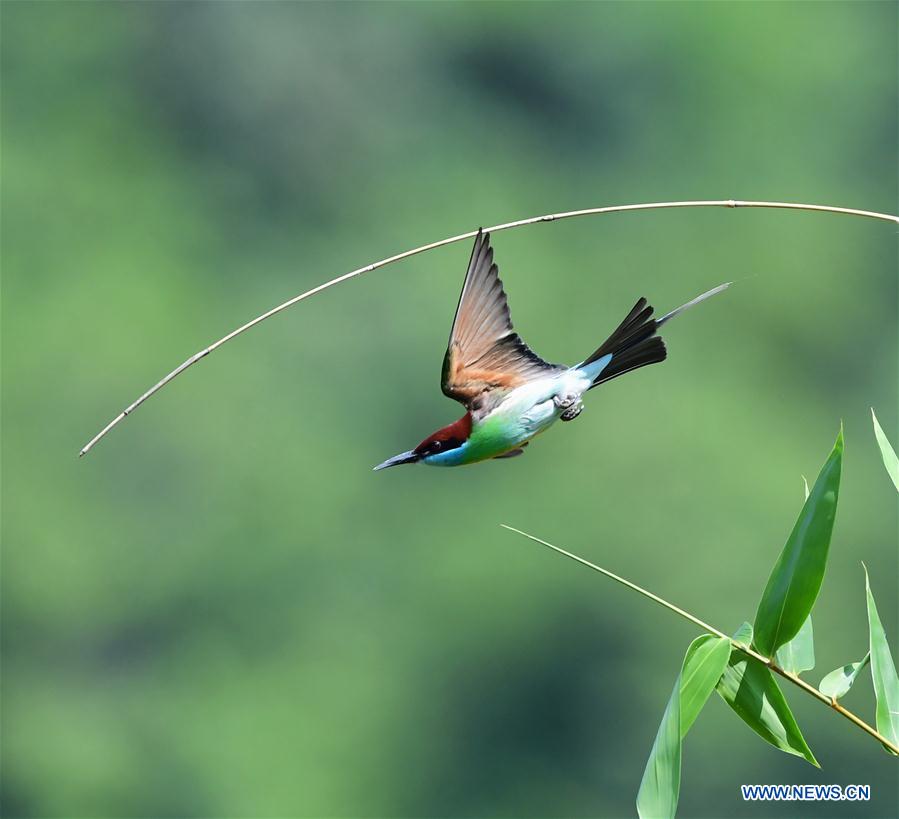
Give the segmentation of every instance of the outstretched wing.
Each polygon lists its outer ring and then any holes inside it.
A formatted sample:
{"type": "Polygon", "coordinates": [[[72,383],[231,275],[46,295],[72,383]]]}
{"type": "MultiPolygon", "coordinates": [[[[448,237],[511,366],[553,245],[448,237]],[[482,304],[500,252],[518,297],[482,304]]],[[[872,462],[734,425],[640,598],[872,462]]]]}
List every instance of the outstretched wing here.
{"type": "Polygon", "coordinates": [[[446,395],[460,402],[473,412],[484,415],[498,404],[509,391],[529,381],[565,369],[546,362],[534,353],[513,330],[507,299],[493,257],[489,234],[478,231],[455,317],[443,366],[442,389],[446,395]]]}

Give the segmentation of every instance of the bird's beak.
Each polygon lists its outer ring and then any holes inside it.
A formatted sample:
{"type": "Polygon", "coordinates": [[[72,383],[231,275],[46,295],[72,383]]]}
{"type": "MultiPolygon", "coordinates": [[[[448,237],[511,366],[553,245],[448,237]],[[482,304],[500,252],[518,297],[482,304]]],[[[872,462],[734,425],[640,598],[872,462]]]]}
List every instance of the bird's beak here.
{"type": "Polygon", "coordinates": [[[408,463],[415,463],[421,458],[414,450],[405,452],[390,458],[372,469],[375,471],[381,470],[386,468],[408,463]]]}

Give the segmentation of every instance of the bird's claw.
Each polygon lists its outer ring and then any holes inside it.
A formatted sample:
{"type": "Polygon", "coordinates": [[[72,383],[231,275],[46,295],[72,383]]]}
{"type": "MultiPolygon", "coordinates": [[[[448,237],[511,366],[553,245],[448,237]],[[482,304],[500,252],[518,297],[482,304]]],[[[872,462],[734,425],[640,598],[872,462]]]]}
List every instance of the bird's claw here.
{"type": "Polygon", "coordinates": [[[557,408],[563,410],[560,416],[560,420],[565,421],[570,421],[577,417],[583,409],[583,404],[578,393],[565,393],[554,396],[553,400],[557,408]]]}
{"type": "Polygon", "coordinates": [[[553,396],[553,401],[558,408],[565,410],[573,406],[578,400],[578,393],[562,393],[553,396]]]}

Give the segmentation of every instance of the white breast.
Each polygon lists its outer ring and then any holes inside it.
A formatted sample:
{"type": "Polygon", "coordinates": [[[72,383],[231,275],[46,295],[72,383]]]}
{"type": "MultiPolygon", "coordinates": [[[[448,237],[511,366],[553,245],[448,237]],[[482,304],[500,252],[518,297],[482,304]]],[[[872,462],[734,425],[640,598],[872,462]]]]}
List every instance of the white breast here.
{"type": "Polygon", "coordinates": [[[557,406],[553,399],[557,395],[575,394],[579,398],[591,385],[591,380],[579,370],[569,369],[562,373],[530,382],[515,389],[509,395],[491,414],[499,414],[506,417],[510,423],[520,425],[521,432],[529,436],[537,434],[556,421],[563,410],[557,406]]]}

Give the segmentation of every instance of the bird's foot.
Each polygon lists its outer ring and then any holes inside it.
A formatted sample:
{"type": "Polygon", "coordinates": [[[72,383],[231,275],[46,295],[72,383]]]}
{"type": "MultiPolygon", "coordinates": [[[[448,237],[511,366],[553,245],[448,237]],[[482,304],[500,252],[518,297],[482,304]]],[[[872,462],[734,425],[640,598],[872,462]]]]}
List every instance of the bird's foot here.
{"type": "Polygon", "coordinates": [[[578,393],[570,392],[572,393],[562,393],[552,397],[557,408],[563,411],[560,416],[560,420],[565,421],[569,421],[575,419],[581,412],[584,406],[578,393]]]}
{"type": "Polygon", "coordinates": [[[553,396],[553,401],[557,408],[564,410],[568,409],[575,405],[578,401],[579,397],[578,393],[571,392],[569,393],[563,393],[553,396]]]}
{"type": "Polygon", "coordinates": [[[583,409],[583,403],[579,400],[564,411],[560,416],[561,421],[565,422],[573,420],[579,416],[583,409]]]}

